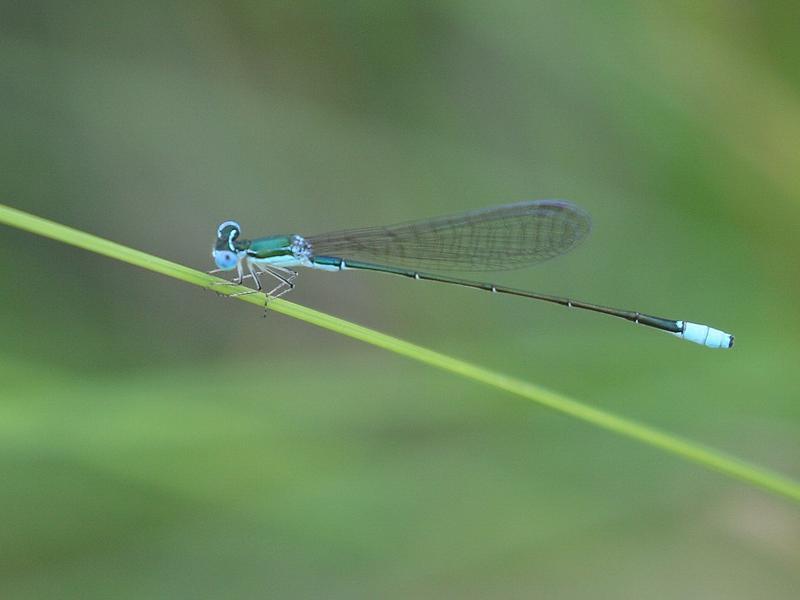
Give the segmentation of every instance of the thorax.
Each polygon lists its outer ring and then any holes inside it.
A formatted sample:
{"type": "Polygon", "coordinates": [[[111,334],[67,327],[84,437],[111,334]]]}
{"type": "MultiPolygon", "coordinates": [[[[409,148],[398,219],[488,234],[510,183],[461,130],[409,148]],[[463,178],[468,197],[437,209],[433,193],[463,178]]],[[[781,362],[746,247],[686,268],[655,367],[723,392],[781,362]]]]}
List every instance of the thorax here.
{"type": "Polygon", "coordinates": [[[240,250],[246,252],[247,256],[256,261],[279,266],[310,266],[310,260],[312,253],[310,246],[301,235],[278,235],[242,241],[238,245],[240,250]]]}

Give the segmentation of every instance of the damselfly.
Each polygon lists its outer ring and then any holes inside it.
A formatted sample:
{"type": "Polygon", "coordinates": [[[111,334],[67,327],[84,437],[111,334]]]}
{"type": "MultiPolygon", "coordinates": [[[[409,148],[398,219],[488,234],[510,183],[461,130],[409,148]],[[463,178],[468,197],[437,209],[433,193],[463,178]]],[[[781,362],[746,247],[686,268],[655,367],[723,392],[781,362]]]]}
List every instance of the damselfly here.
{"type": "Polygon", "coordinates": [[[568,298],[436,274],[428,271],[495,271],[529,266],[568,252],[578,244],[590,230],[590,219],[586,212],[572,203],[555,200],[540,200],[503,205],[457,215],[386,226],[347,230],[313,236],[277,235],[253,239],[240,239],[241,227],[236,221],[226,221],[219,225],[212,255],[218,268],[214,272],[237,269],[236,285],[251,277],[257,290],[262,290],[261,275],[270,275],[277,285],[266,292],[268,297],[278,297],[293,289],[298,274],[293,267],[305,267],[329,271],[362,270],[383,272],[411,278],[465,286],[500,294],[514,295],[611,315],[674,334],[680,338],[712,348],[729,348],[733,346],[734,336],[705,325],[603,306],[568,298]]]}

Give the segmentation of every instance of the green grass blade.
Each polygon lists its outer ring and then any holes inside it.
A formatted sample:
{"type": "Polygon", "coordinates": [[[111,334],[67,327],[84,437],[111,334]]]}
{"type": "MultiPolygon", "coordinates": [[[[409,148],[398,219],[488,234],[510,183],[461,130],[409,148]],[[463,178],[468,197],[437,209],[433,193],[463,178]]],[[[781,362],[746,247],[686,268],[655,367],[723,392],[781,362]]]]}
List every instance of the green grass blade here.
{"type": "MultiPolygon", "coordinates": [[[[268,309],[362,341],[421,362],[514,394],[620,435],[628,437],[751,484],[800,502],[800,483],[782,475],[705,446],[590,406],[553,391],[481,367],[318,311],[280,299],[269,301],[268,309]]],[[[0,222],[175,278],[208,289],[221,279],[193,269],[0,204],[0,222]]],[[[266,299],[261,293],[236,297],[240,300],[263,308],[266,299]]],[[[214,292],[229,295],[245,289],[238,286],[213,286],[214,292]]]]}

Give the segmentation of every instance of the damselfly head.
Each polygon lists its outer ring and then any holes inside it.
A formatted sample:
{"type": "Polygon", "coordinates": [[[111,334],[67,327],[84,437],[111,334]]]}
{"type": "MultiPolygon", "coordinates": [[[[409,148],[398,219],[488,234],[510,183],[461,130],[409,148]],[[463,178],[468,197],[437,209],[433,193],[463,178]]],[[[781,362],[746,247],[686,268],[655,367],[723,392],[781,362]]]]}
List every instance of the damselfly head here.
{"type": "Polygon", "coordinates": [[[219,269],[228,270],[235,268],[238,261],[238,252],[234,244],[235,240],[239,237],[241,230],[240,225],[234,221],[225,221],[219,225],[217,232],[217,236],[212,254],[216,264],[219,269]]]}

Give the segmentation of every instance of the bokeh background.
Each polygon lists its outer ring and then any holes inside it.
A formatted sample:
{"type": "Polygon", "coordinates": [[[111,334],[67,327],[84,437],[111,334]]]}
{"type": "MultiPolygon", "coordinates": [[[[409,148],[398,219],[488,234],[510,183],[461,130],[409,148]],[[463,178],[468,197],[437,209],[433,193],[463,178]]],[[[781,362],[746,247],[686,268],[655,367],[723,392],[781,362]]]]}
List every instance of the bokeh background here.
{"type": "MultiPolygon", "coordinates": [[[[497,282],[716,325],[738,336],[733,352],[711,351],[603,316],[376,274],[304,272],[291,299],[559,391],[800,477],[800,268],[800,35],[800,4],[756,1],[634,2],[216,1],[70,2],[3,2],[0,18],[0,153],[2,202],[201,269],[211,269],[210,248],[218,221],[238,218],[249,235],[320,231],[421,218],[525,199],[568,197],[593,213],[593,236],[574,253],[531,270],[496,274],[497,282]]],[[[800,583],[800,512],[789,502],[523,401],[298,322],[85,252],[4,227],[0,231],[0,594],[4,598],[75,597],[156,598],[406,598],[796,598],[800,583]]]]}

